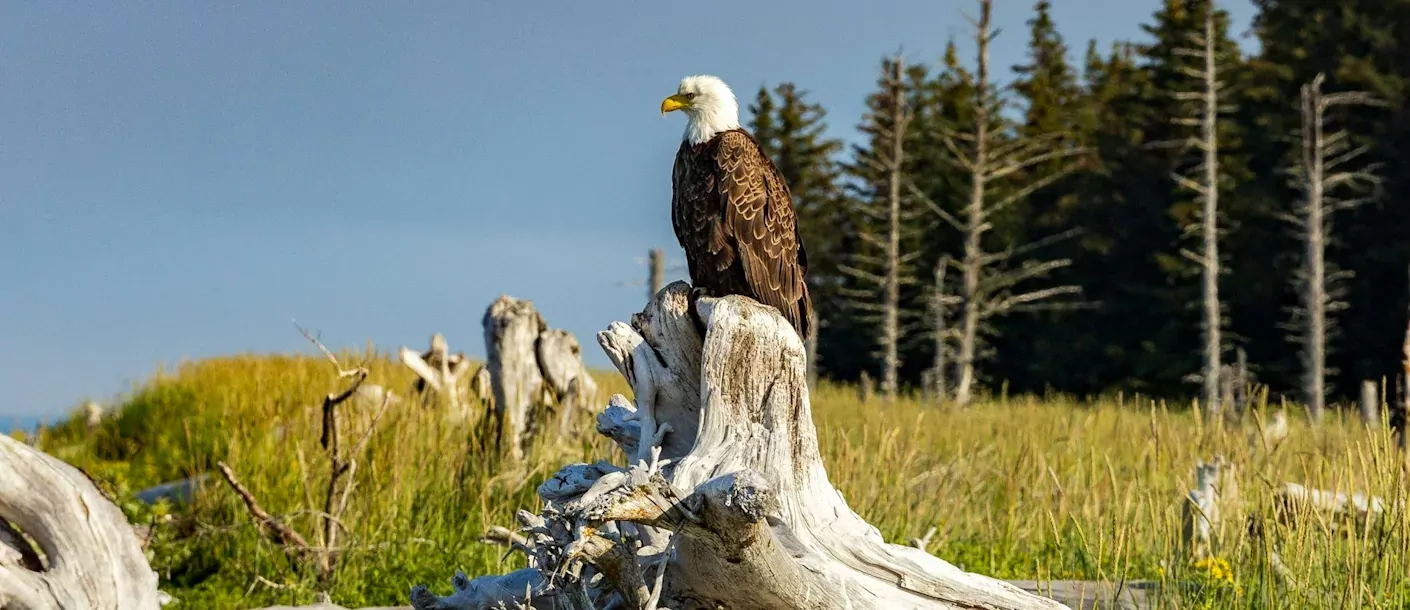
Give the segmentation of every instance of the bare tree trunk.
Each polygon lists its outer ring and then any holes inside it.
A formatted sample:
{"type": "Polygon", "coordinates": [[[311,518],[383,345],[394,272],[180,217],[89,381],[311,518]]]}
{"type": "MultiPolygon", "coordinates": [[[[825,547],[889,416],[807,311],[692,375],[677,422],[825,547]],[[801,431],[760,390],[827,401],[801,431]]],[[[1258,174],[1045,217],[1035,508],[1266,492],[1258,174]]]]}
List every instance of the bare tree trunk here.
{"type": "Polygon", "coordinates": [[[966,211],[966,232],[964,246],[962,293],[963,304],[958,362],[959,367],[955,400],[961,405],[967,405],[972,399],[981,315],[980,281],[984,263],[984,253],[981,240],[987,227],[984,198],[989,168],[988,149],[989,112],[988,67],[992,4],[990,0],[982,0],[980,17],[976,37],[978,62],[976,88],[974,148],[971,160],[971,181],[970,196],[966,211]]]}
{"type": "Polygon", "coordinates": [[[1232,401],[1235,408],[1241,417],[1249,405],[1250,383],[1246,350],[1239,348],[1235,352],[1236,356],[1235,373],[1232,401]]]}
{"type": "Polygon", "coordinates": [[[985,251],[983,235],[990,230],[994,214],[1069,175],[1079,167],[1079,162],[1070,162],[1060,168],[1050,168],[1051,163],[1091,152],[1065,141],[1061,132],[1017,139],[998,145],[990,140],[1001,117],[1002,100],[989,83],[989,45],[995,35],[991,30],[992,0],[980,0],[981,16],[976,25],[978,64],[974,99],[975,109],[974,132],[955,139],[948,133],[941,134],[954,159],[971,174],[969,200],[957,217],[941,207],[912,183],[911,192],[949,225],[965,235],[958,300],[961,306],[959,318],[955,401],[963,406],[972,400],[976,383],[976,366],[986,321],[1020,311],[1053,310],[1075,305],[1071,303],[1051,302],[1054,297],[1081,293],[1080,287],[1068,285],[1019,291],[1020,285],[1072,264],[1066,259],[1040,261],[1026,260],[1011,270],[1003,267],[1021,256],[1075,235],[1076,230],[1038,239],[998,252],[985,251]],[[1025,178],[1014,191],[992,201],[985,199],[990,186],[1016,178],[1025,178]],[[970,143],[970,151],[966,155],[957,139],[970,143]]]}
{"type": "Polygon", "coordinates": [[[1217,458],[1211,463],[1199,462],[1195,469],[1196,486],[1187,495],[1182,505],[1182,537],[1188,553],[1193,557],[1200,558],[1209,556],[1221,518],[1220,511],[1220,490],[1218,485],[1223,461],[1217,458]]]}
{"type": "Polygon", "coordinates": [[[1176,173],[1174,177],[1180,187],[1194,191],[1201,204],[1198,231],[1202,247],[1198,254],[1183,250],[1182,254],[1196,262],[1202,274],[1202,304],[1203,364],[1200,376],[1204,407],[1210,418],[1219,416],[1223,403],[1221,399],[1222,345],[1222,311],[1218,288],[1220,274],[1218,208],[1220,175],[1218,127],[1221,108],[1220,99],[1223,83],[1219,80],[1217,34],[1214,2],[1209,0],[1205,4],[1204,26],[1201,34],[1192,36],[1195,47],[1176,49],[1180,55],[1203,59],[1200,68],[1183,68],[1183,72],[1199,80],[1195,91],[1181,91],[1174,93],[1177,100],[1197,103],[1196,117],[1173,117],[1172,122],[1178,125],[1193,125],[1199,127],[1199,134],[1185,140],[1203,153],[1194,178],[1176,173]]]}
{"type": "Polygon", "coordinates": [[[654,248],[649,251],[649,272],[648,285],[649,289],[648,300],[654,297],[661,289],[664,285],[665,265],[664,254],[662,250],[658,248],[654,248]]]}
{"type": "Polygon", "coordinates": [[[1326,252],[1331,215],[1337,211],[1359,205],[1363,199],[1333,199],[1327,191],[1338,186],[1359,183],[1378,185],[1379,181],[1371,169],[1360,171],[1335,171],[1340,166],[1360,156],[1367,149],[1350,147],[1344,132],[1333,133],[1329,138],[1324,132],[1326,110],[1339,105],[1384,105],[1365,93],[1351,92],[1323,95],[1324,75],[1320,74],[1301,88],[1301,161],[1298,173],[1302,183],[1304,198],[1299,207],[1300,216],[1287,218],[1296,226],[1304,244],[1304,265],[1298,280],[1303,304],[1297,313],[1302,317],[1301,340],[1304,364],[1303,395],[1313,421],[1320,421],[1325,408],[1326,378],[1327,337],[1331,322],[1328,312],[1344,305],[1332,295],[1333,283],[1338,277],[1327,272],[1326,252]]]}
{"type": "Polygon", "coordinates": [[[945,255],[935,266],[933,292],[931,302],[931,326],[934,354],[930,376],[930,391],[938,404],[944,402],[948,395],[947,370],[947,353],[949,349],[948,308],[950,298],[946,293],[946,273],[952,259],[945,255]]]}
{"type": "Polygon", "coordinates": [[[1320,421],[1323,413],[1325,396],[1326,308],[1327,303],[1324,255],[1325,251],[1323,188],[1323,138],[1321,121],[1320,88],[1321,78],[1302,88],[1303,158],[1306,174],[1305,254],[1307,279],[1303,297],[1306,317],[1304,357],[1306,361],[1304,385],[1304,397],[1314,421],[1320,421]]]}
{"type": "Polygon", "coordinates": [[[548,388],[553,394],[557,408],[558,432],[561,437],[569,437],[576,433],[578,414],[590,412],[596,400],[597,386],[581,360],[581,348],[575,337],[566,330],[549,329],[540,333],[535,348],[537,362],[548,388]]]}
{"type": "Polygon", "coordinates": [[[421,586],[412,590],[411,601],[417,609],[451,610],[494,607],[654,609],[658,607],[828,610],[847,607],[916,610],[951,608],[1059,609],[1063,605],[990,578],[965,572],[919,549],[885,543],[878,531],[853,512],[830,482],[817,449],[817,433],[811,418],[802,342],[776,311],[739,296],[699,299],[694,310],[704,319],[703,337],[691,315],[688,284],[669,285],[629,326],[615,322],[598,340],[632,387],[637,406],[618,394],[599,418],[599,427],[630,456],[649,456],[627,470],[603,463],[569,465],[547,479],[537,492],[554,507],[536,515],[520,510],[533,567],[504,575],[454,579],[451,596],[437,597],[421,586]],[[636,548],[647,527],[661,534],[648,545],[636,548]]]}
{"type": "Polygon", "coordinates": [[[1218,415],[1221,403],[1219,377],[1221,367],[1222,345],[1221,333],[1222,319],[1218,288],[1218,279],[1220,275],[1218,217],[1219,170],[1218,141],[1219,86],[1216,59],[1217,52],[1213,2],[1211,0],[1205,14],[1204,41],[1204,104],[1201,127],[1204,156],[1204,193],[1202,210],[1204,347],[1205,356],[1204,396],[1211,415],[1218,415]]]}
{"type": "Polygon", "coordinates": [[[898,352],[900,316],[900,266],[901,190],[904,162],[904,133],[900,127],[907,121],[904,94],[901,86],[904,76],[903,60],[898,54],[893,64],[895,86],[891,96],[891,123],[893,131],[888,171],[888,229],[886,245],[886,267],[883,320],[883,361],[881,389],[888,403],[895,400],[899,384],[898,371],[900,365],[898,352]]]}
{"type": "Polygon", "coordinates": [[[915,233],[906,223],[914,216],[901,189],[912,188],[905,170],[905,143],[913,113],[908,105],[904,60],[899,55],[884,61],[880,83],[882,90],[873,112],[869,112],[864,120],[864,130],[872,135],[874,147],[858,157],[857,162],[874,178],[868,181],[875,188],[856,210],[869,220],[856,235],[866,246],[866,250],[852,253],[852,263],[840,265],[839,269],[865,288],[839,287],[840,293],[848,297],[848,306],[860,313],[859,319],[877,326],[877,356],[880,367],[880,388],[887,401],[894,400],[899,389],[900,343],[903,331],[902,319],[913,313],[902,304],[900,287],[914,282],[909,266],[921,253],[903,251],[904,240],[915,233]]]}
{"type": "Polygon", "coordinates": [[[818,379],[818,352],[819,318],[815,308],[810,308],[808,312],[809,318],[809,332],[806,341],[806,345],[808,372],[808,382],[811,387],[816,387],[818,379]]]}
{"type": "Polygon", "coordinates": [[[466,389],[460,380],[470,368],[470,360],[462,353],[451,354],[444,336],[437,332],[431,337],[429,350],[419,354],[406,347],[399,348],[399,359],[419,377],[412,388],[412,392],[419,395],[424,405],[438,398],[446,400],[453,414],[462,416],[467,413],[466,389]]]}
{"type": "Polygon", "coordinates": [[[533,407],[541,401],[544,391],[544,380],[537,360],[536,345],[539,335],[547,329],[546,324],[531,302],[502,295],[489,306],[482,320],[487,359],[495,395],[496,416],[500,421],[501,447],[507,448],[511,457],[517,461],[523,458],[531,422],[529,420],[533,407]]]}
{"type": "Polygon", "coordinates": [[[1375,429],[1379,427],[1381,404],[1377,383],[1372,380],[1366,380],[1362,382],[1361,395],[1361,410],[1362,420],[1365,426],[1370,429],[1375,429]]]}

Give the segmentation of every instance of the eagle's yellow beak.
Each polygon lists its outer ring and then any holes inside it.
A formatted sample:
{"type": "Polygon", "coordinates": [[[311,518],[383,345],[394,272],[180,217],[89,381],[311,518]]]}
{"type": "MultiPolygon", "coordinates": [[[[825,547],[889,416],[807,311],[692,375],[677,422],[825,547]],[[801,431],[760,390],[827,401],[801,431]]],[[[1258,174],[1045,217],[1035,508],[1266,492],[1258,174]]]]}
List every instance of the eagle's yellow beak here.
{"type": "Polygon", "coordinates": [[[669,112],[677,110],[688,106],[690,102],[684,94],[676,94],[664,99],[661,105],[661,110],[662,116],[669,112]]]}

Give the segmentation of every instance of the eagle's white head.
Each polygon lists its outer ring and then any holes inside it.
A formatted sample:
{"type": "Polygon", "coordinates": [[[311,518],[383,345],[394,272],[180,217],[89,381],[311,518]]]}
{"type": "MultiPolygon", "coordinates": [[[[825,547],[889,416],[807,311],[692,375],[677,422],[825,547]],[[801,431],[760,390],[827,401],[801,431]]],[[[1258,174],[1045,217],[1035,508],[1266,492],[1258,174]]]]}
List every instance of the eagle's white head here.
{"type": "Polygon", "coordinates": [[[693,144],[704,143],[719,133],[740,127],[738,104],[732,91],[722,80],[714,76],[699,75],[685,77],[680,83],[677,93],[666,98],[661,105],[662,115],[679,109],[687,115],[688,122],[682,139],[693,144]]]}

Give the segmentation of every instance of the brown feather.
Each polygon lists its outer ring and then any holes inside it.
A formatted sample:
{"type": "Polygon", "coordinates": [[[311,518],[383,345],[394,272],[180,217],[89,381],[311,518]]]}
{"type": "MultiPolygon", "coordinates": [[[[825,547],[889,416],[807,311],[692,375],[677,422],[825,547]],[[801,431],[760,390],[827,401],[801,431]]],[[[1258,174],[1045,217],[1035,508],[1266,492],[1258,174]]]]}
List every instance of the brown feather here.
{"type": "Polygon", "coordinates": [[[698,146],[683,141],[673,168],[672,222],[678,241],[685,250],[692,283],[712,296],[743,295],[778,309],[803,338],[807,339],[809,318],[812,306],[806,284],[806,254],[799,238],[791,194],[782,175],[748,132],[738,129],[720,133],[698,146]]]}

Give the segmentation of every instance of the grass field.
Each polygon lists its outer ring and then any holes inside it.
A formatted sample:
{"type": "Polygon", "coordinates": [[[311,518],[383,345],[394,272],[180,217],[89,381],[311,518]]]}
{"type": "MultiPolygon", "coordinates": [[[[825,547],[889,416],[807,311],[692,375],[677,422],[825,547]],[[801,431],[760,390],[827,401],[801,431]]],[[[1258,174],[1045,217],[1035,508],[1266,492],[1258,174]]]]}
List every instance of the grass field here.
{"type": "MultiPolygon", "coordinates": [[[[966,409],[926,407],[913,400],[863,405],[849,387],[825,384],[812,392],[814,413],[829,474],[854,509],[878,527],[887,539],[902,544],[936,527],[928,550],[969,570],[1009,579],[1161,580],[1194,586],[1168,587],[1162,605],[1181,608],[1399,608],[1410,606],[1410,521],[1398,502],[1406,498],[1402,461],[1387,436],[1334,417],[1315,429],[1294,413],[1287,442],[1271,452],[1249,438],[1257,430],[1253,414],[1241,424],[1210,425],[1188,409],[1145,400],[992,399],[966,409]],[[1237,464],[1244,512],[1255,517],[1271,515],[1272,490],[1285,480],[1320,488],[1374,493],[1392,502],[1383,518],[1356,524],[1309,516],[1294,527],[1261,518],[1263,536],[1250,536],[1244,515],[1226,515],[1213,560],[1194,565],[1180,545],[1180,495],[1192,486],[1194,463],[1220,453],[1237,464]],[[1268,557],[1275,547],[1291,579],[1275,579],[1268,557]]],[[[328,466],[318,442],[320,397],[339,388],[327,360],[300,356],[242,356],[190,363],[157,375],[123,399],[123,407],[96,431],[86,431],[78,418],[45,431],[42,448],[88,471],[122,506],[134,523],[158,523],[149,555],[164,587],[187,608],[247,608],[315,600],[317,578],[260,536],[235,496],[215,478],[188,508],[144,507],[131,498],[135,490],[229,463],[270,512],[283,515],[310,538],[328,466]]],[[[585,430],[579,438],[542,443],[519,470],[505,467],[483,449],[471,422],[454,422],[435,410],[404,405],[383,417],[355,471],[357,483],[344,523],[350,536],[330,593],[334,601],[347,606],[404,603],[410,586],[424,583],[443,593],[456,568],[473,575],[521,567],[519,557],[500,561],[501,549],[476,542],[488,525],[512,525],[516,508],[537,509],[534,487],[563,463],[618,458],[608,442],[585,430]]],[[[371,381],[403,394],[411,374],[386,356],[368,352],[371,381]]],[[[356,438],[371,416],[350,405],[344,434],[356,438]]],[[[607,393],[627,391],[619,377],[598,375],[607,393]]]]}

